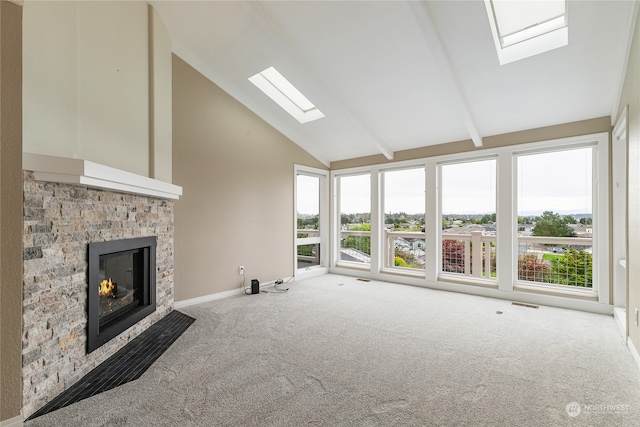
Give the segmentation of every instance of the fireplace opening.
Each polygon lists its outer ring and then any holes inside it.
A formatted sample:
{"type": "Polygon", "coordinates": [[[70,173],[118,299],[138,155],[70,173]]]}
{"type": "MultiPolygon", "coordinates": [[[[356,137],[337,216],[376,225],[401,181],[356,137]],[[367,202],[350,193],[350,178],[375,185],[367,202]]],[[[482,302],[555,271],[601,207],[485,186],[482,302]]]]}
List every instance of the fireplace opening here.
{"type": "Polygon", "coordinates": [[[156,308],[155,293],[155,259],[156,237],[146,237],[142,238],[90,243],[88,249],[88,291],[88,352],[91,352],[153,312],[156,308]]]}

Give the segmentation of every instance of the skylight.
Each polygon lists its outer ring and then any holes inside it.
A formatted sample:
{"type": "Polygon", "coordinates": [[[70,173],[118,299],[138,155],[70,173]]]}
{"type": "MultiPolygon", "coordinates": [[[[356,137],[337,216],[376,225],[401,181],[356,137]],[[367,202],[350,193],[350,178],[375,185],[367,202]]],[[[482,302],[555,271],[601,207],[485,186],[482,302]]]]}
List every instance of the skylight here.
{"type": "Polygon", "coordinates": [[[485,0],[486,7],[499,59],[502,65],[568,45],[567,0],[485,0]]]}
{"type": "Polygon", "coordinates": [[[314,105],[273,67],[270,67],[248,79],[281,107],[295,118],[301,123],[305,123],[325,117],[323,113],[314,105]]]}

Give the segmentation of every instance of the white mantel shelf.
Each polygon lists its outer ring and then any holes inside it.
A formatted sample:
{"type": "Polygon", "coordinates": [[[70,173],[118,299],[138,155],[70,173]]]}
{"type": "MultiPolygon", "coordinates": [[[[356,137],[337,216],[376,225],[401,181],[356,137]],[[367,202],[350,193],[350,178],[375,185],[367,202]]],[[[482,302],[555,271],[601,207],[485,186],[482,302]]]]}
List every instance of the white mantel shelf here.
{"type": "Polygon", "coordinates": [[[159,198],[178,199],[182,194],[182,187],[122,170],[81,159],[70,158],[28,153],[23,153],[23,170],[33,171],[35,180],[85,186],[89,187],[150,196],[159,198]]]}

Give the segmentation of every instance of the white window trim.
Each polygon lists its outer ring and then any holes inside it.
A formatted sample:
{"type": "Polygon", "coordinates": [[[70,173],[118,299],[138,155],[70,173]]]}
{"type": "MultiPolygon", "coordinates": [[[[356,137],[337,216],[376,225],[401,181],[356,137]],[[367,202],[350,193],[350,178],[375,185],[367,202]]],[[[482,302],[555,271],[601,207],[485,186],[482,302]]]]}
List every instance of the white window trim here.
{"type": "Polygon", "coordinates": [[[331,227],[329,201],[329,171],[321,169],[295,164],[294,165],[294,218],[293,237],[294,247],[293,256],[294,274],[295,280],[299,280],[320,275],[327,273],[330,260],[330,231],[331,227]],[[319,210],[319,222],[320,238],[306,238],[298,239],[297,234],[297,175],[306,175],[320,178],[319,183],[319,195],[320,199],[319,210]],[[320,243],[320,265],[308,267],[304,269],[297,269],[297,249],[298,245],[309,244],[315,244],[320,243]]]}
{"type": "MultiPolygon", "coordinates": [[[[594,259],[592,276],[594,280],[592,289],[574,288],[551,284],[532,284],[518,280],[514,265],[514,288],[527,289],[534,287],[541,289],[547,289],[551,292],[573,292],[577,295],[581,294],[588,295],[597,295],[600,302],[609,304],[609,230],[607,226],[609,222],[608,169],[608,133],[600,138],[572,138],[563,140],[547,141],[530,148],[518,149],[513,151],[514,165],[513,172],[517,175],[515,163],[518,155],[523,155],[561,151],[577,148],[593,147],[592,164],[592,213],[594,218],[593,225],[593,255],[594,259]],[[604,268],[602,260],[606,260],[606,268],[604,268]]],[[[513,201],[514,217],[517,218],[517,208],[516,203],[517,199],[516,188],[513,188],[513,201]]],[[[517,243],[514,252],[514,257],[517,256],[517,243]]]]}
{"type": "MultiPolygon", "coordinates": [[[[598,312],[608,312],[609,302],[609,193],[609,132],[535,142],[470,152],[336,170],[331,171],[332,208],[330,272],[382,280],[392,280],[396,282],[494,297],[512,299],[598,312]],[[517,284],[517,274],[516,191],[514,180],[516,176],[516,154],[558,150],[587,145],[594,145],[593,193],[594,239],[594,291],[567,288],[549,289],[542,287],[517,284]],[[339,215],[337,177],[370,173],[373,182],[379,183],[380,171],[425,166],[426,191],[425,198],[426,236],[426,262],[424,278],[409,277],[379,268],[380,264],[373,265],[373,256],[378,259],[380,252],[379,244],[374,247],[374,217],[380,225],[381,205],[380,193],[372,187],[371,200],[372,236],[372,267],[364,269],[352,267],[338,262],[339,244],[338,233],[340,224],[339,215]],[[497,261],[498,289],[479,282],[474,287],[467,284],[438,280],[441,247],[438,223],[441,223],[438,164],[471,161],[486,159],[492,157],[498,157],[497,174],[497,261]]],[[[380,233],[379,225],[375,233],[380,233]]]]}
{"type": "Polygon", "coordinates": [[[503,46],[497,26],[491,0],[485,0],[485,5],[487,12],[490,26],[500,65],[504,65],[513,62],[524,59],[568,45],[568,3],[565,7],[565,12],[564,19],[565,25],[561,27],[545,33],[540,34],[531,38],[527,38],[516,43],[503,46]]]}
{"type": "MultiPolygon", "coordinates": [[[[496,224],[499,224],[498,217],[498,206],[499,202],[498,198],[499,167],[499,156],[495,154],[471,157],[466,157],[463,159],[448,159],[436,162],[437,168],[437,189],[436,189],[438,201],[437,214],[437,224],[442,224],[442,213],[441,209],[442,203],[442,193],[441,189],[442,177],[442,166],[448,165],[469,163],[481,161],[492,160],[496,160],[496,224]]],[[[442,271],[442,239],[443,235],[441,225],[437,229],[437,238],[438,244],[436,248],[436,272],[437,278],[444,280],[456,281],[460,282],[475,283],[481,286],[499,287],[498,270],[496,272],[497,279],[479,278],[475,277],[471,278],[466,276],[461,277],[453,273],[447,273],[442,271]]],[[[496,231],[496,247],[498,247],[497,235],[500,235],[496,231]]],[[[498,268],[499,259],[496,259],[496,268],[498,268]]]]}
{"type": "Polygon", "coordinates": [[[374,230],[374,223],[379,226],[379,220],[374,220],[374,216],[380,216],[377,208],[379,201],[379,195],[377,183],[377,179],[374,179],[374,174],[377,174],[377,168],[366,167],[350,168],[347,172],[335,174],[331,171],[332,204],[331,213],[331,252],[330,267],[343,267],[368,272],[372,271],[379,272],[379,253],[377,246],[380,239],[376,237],[374,246],[374,234],[380,235],[380,230],[374,230]],[[371,198],[370,208],[371,224],[371,255],[370,253],[371,263],[369,265],[340,260],[340,239],[338,236],[341,226],[341,209],[339,197],[340,191],[340,180],[336,178],[365,175],[370,173],[371,186],[370,190],[371,198]],[[374,181],[376,181],[375,192],[373,185],[374,181]]]}
{"type": "MultiPolygon", "coordinates": [[[[380,168],[378,171],[380,192],[379,190],[380,197],[379,222],[380,226],[378,232],[379,237],[381,244],[380,251],[380,266],[379,271],[394,274],[417,278],[422,278],[426,277],[426,264],[424,269],[411,269],[392,266],[386,267],[385,268],[383,260],[384,252],[383,227],[385,223],[385,208],[384,204],[386,199],[385,188],[385,173],[389,172],[406,170],[422,168],[425,169],[425,224],[426,227],[426,212],[427,204],[426,200],[427,196],[426,179],[426,167],[424,163],[410,163],[399,167],[394,164],[394,166],[386,168],[380,168]]],[[[427,236],[425,231],[425,248],[426,250],[426,240],[427,236]]],[[[427,255],[425,251],[425,259],[427,255]]]]}

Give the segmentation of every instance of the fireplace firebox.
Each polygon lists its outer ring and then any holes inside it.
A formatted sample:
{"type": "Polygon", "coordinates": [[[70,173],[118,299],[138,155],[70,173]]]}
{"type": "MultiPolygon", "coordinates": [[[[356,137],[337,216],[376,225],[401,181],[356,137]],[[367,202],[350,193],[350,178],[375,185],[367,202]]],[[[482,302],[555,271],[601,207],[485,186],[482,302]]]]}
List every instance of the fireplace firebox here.
{"type": "Polygon", "coordinates": [[[155,311],[156,307],[156,279],[155,275],[156,245],[156,237],[139,238],[90,243],[88,247],[88,315],[87,353],[91,352],[155,311]]]}

